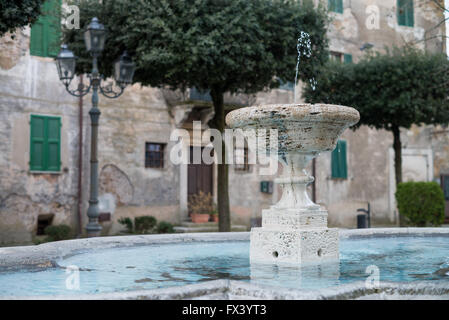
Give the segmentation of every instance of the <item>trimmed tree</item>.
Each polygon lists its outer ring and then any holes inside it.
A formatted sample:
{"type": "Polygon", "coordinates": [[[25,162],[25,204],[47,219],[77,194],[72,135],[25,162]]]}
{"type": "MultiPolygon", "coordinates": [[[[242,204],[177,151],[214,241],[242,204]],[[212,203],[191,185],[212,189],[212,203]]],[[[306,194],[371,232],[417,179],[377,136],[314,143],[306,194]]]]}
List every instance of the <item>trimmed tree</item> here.
{"type": "Polygon", "coordinates": [[[347,64],[331,63],[327,65],[317,79],[318,84],[315,90],[307,86],[304,94],[307,101],[315,103],[319,102],[346,105],[356,108],[361,113],[361,119],[354,129],[364,124],[377,129],[384,129],[390,131],[393,136],[393,147],[395,154],[395,172],[396,184],[402,183],[402,145],[400,135],[400,128],[408,129],[414,124],[418,125],[427,124],[436,125],[449,123],[449,102],[448,98],[449,84],[447,77],[449,73],[449,62],[445,54],[428,54],[411,48],[395,49],[386,53],[368,56],[356,64],[347,64]]]}
{"type": "Polygon", "coordinates": [[[9,32],[14,32],[18,28],[26,26],[35,22],[39,18],[41,11],[41,6],[45,0],[2,0],[0,3],[0,37],[9,32]]]}
{"type": "MultiPolygon", "coordinates": [[[[279,86],[280,81],[294,81],[297,51],[295,44],[301,30],[310,33],[314,53],[310,58],[304,57],[300,69],[301,79],[310,79],[314,74],[316,68],[328,60],[326,32],[327,18],[323,7],[315,8],[310,0],[305,0],[300,4],[294,0],[153,0],[144,1],[122,0],[97,2],[81,1],[79,5],[82,19],[82,25],[86,25],[92,17],[96,16],[109,28],[109,35],[101,62],[100,71],[107,76],[111,76],[111,64],[125,48],[133,56],[137,66],[134,81],[155,87],[168,86],[173,89],[184,89],[194,87],[202,91],[210,91],[215,114],[209,125],[223,132],[225,128],[224,92],[249,94],[279,86]]],[[[218,193],[219,231],[230,231],[230,214],[228,190],[228,164],[218,164],[218,193]]],[[[81,32],[67,30],[65,36],[70,47],[80,58],[77,72],[82,73],[90,69],[84,49],[81,32]]],[[[223,146],[222,163],[224,163],[225,154],[223,146]]]]}

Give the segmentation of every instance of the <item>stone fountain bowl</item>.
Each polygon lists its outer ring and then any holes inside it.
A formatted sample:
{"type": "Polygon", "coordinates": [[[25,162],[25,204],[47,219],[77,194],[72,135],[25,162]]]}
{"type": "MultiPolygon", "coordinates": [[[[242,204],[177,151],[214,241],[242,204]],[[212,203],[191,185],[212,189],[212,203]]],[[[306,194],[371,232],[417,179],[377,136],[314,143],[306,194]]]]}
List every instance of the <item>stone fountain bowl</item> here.
{"type": "MultiPolygon", "coordinates": [[[[226,120],[227,124],[232,128],[251,129],[278,129],[278,150],[279,154],[283,154],[287,152],[308,153],[318,153],[335,149],[338,138],[343,132],[347,128],[357,123],[360,119],[360,113],[354,108],[336,105],[324,104],[280,104],[274,105],[257,106],[244,108],[233,111],[227,115],[226,120]]],[[[266,146],[269,146],[269,136],[267,132],[267,141],[266,146]]]]}
{"type": "Polygon", "coordinates": [[[449,244],[449,228],[372,228],[372,229],[340,230],[340,243],[342,247],[340,264],[335,265],[296,269],[251,266],[248,259],[250,234],[246,232],[145,235],[89,238],[44,243],[40,245],[0,248],[0,299],[36,299],[55,300],[74,299],[80,300],[155,299],[249,300],[258,299],[317,299],[321,300],[364,299],[449,299],[449,273],[446,261],[449,244]],[[380,282],[378,288],[370,287],[368,266],[380,268],[380,282]],[[67,286],[76,274],[72,269],[79,266],[79,290],[67,286]]]}

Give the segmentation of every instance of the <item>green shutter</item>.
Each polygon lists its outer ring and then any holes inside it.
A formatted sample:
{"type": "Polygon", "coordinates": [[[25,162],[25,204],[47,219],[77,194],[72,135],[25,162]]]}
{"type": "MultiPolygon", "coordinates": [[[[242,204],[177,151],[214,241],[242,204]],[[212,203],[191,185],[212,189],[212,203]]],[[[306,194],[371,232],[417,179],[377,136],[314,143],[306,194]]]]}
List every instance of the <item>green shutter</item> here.
{"type": "Polygon", "coordinates": [[[62,0],[48,0],[48,12],[47,16],[48,26],[48,34],[47,51],[47,55],[51,57],[56,57],[59,52],[60,48],[61,40],[61,6],[62,0]]]}
{"type": "Polygon", "coordinates": [[[61,33],[61,8],[62,0],[47,0],[43,5],[42,10],[42,14],[38,21],[33,25],[31,29],[30,52],[31,55],[46,57],[55,57],[59,52],[61,33]]]}
{"type": "Polygon", "coordinates": [[[414,7],[413,0],[397,0],[397,14],[398,24],[402,26],[406,26],[413,27],[414,25],[414,7]]]}
{"type": "Polygon", "coordinates": [[[45,55],[45,51],[44,46],[45,48],[44,37],[44,30],[45,26],[41,19],[40,19],[32,26],[31,31],[30,50],[30,54],[36,56],[43,56],[45,55]]]}
{"type": "Polygon", "coordinates": [[[343,0],[328,0],[328,7],[329,11],[340,13],[343,13],[343,0]]]}
{"type": "Polygon", "coordinates": [[[352,63],[353,61],[352,55],[350,54],[344,54],[344,63],[352,63]]]}
{"type": "Polygon", "coordinates": [[[60,118],[47,118],[47,170],[52,171],[59,171],[60,169],[60,118]]]}
{"type": "Polygon", "coordinates": [[[44,171],[44,167],[45,131],[45,118],[40,116],[36,116],[32,115],[31,118],[31,124],[30,133],[31,137],[30,142],[30,170],[35,171],[44,171]]]}
{"type": "Polygon", "coordinates": [[[444,196],[446,201],[449,201],[449,176],[447,175],[443,175],[441,178],[442,180],[444,196]]]}
{"type": "Polygon", "coordinates": [[[60,171],[60,134],[61,122],[59,117],[52,117],[33,115],[31,116],[30,141],[30,171],[60,171]]]}
{"type": "Polygon", "coordinates": [[[347,154],[346,141],[342,140],[339,140],[336,148],[332,153],[331,165],[332,173],[332,178],[345,179],[347,179],[348,174],[347,173],[347,154]]]}

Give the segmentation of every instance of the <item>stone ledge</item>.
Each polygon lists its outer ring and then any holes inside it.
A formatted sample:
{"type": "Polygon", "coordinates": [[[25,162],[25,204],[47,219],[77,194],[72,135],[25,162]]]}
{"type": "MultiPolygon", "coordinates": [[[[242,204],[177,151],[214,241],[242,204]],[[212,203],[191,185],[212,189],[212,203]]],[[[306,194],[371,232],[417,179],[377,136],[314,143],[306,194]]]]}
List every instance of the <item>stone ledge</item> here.
{"type": "Polygon", "coordinates": [[[213,233],[192,233],[172,234],[150,235],[118,236],[90,238],[60,241],[53,242],[37,245],[14,247],[6,247],[0,248],[0,271],[9,270],[22,270],[28,268],[33,268],[41,269],[52,264],[57,260],[72,255],[90,250],[99,249],[104,249],[120,247],[127,247],[147,245],[192,242],[233,241],[249,241],[249,232],[235,232],[223,233],[215,232],[213,233]]]}
{"type": "MultiPolygon", "coordinates": [[[[191,226],[186,226],[176,227],[174,228],[177,234],[178,233],[191,233],[212,232],[217,232],[219,231],[218,226],[218,224],[214,223],[209,224],[194,224],[191,226]]],[[[235,225],[231,227],[231,231],[234,232],[247,232],[248,230],[249,229],[245,226],[235,225]]]]}
{"type": "MultiPolygon", "coordinates": [[[[70,255],[73,255],[87,250],[112,248],[117,247],[129,247],[142,245],[163,244],[177,243],[199,241],[209,242],[222,241],[250,241],[250,232],[237,232],[225,233],[215,232],[213,233],[187,233],[156,235],[117,236],[79,239],[53,242],[39,245],[12,247],[4,247],[0,248],[0,269],[5,270],[13,270],[29,268],[38,268],[70,255]]],[[[340,239],[350,238],[395,236],[408,236],[412,235],[421,236],[445,236],[449,237],[449,228],[373,228],[369,229],[339,229],[340,239]]]]}
{"type": "Polygon", "coordinates": [[[359,238],[380,237],[403,236],[449,236],[449,228],[425,228],[409,227],[407,228],[378,228],[356,229],[340,229],[340,238],[359,238]]]}
{"type": "Polygon", "coordinates": [[[233,300],[347,300],[379,299],[384,300],[392,299],[397,300],[422,299],[449,299],[449,282],[439,283],[428,281],[423,281],[411,283],[381,282],[378,288],[367,289],[365,282],[359,282],[323,289],[312,290],[308,289],[293,289],[255,284],[234,280],[216,280],[196,284],[159,289],[143,290],[139,291],[96,294],[66,295],[31,296],[0,296],[0,300],[176,300],[186,299],[191,300],[208,300],[212,299],[233,300]]]}

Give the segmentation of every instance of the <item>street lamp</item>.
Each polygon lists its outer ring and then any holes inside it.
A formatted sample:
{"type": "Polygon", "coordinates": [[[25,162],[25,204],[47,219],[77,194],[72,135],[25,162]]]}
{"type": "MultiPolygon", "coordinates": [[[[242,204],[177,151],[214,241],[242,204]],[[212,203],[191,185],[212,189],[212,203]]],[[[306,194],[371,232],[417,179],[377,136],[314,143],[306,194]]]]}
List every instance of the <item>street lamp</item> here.
{"type": "Polygon", "coordinates": [[[86,228],[88,237],[100,235],[101,227],[98,222],[99,213],[98,198],[98,136],[98,132],[99,118],[101,113],[98,107],[98,90],[105,96],[112,99],[121,96],[126,86],[132,83],[132,79],[134,74],[135,66],[131,59],[125,51],[114,64],[114,79],[119,90],[115,91],[111,85],[101,86],[102,75],[99,74],[97,60],[104,48],[106,37],[106,28],[94,17],[84,33],[84,37],[86,48],[92,57],[92,71],[89,76],[90,82],[88,86],[81,86],[74,90],[70,89],[69,86],[75,75],[76,59],[75,55],[68,49],[67,45],[62,45],[61,50],[56,59],[56,63],[60,80],[65,85],[67,92],[74,96],[79,97],[85,96],[92,90],[92,107],[89,113],[91,120],[91,145],[90,190],[89,207],[87,211],[87,215],[89,220],[86,228]]]}

